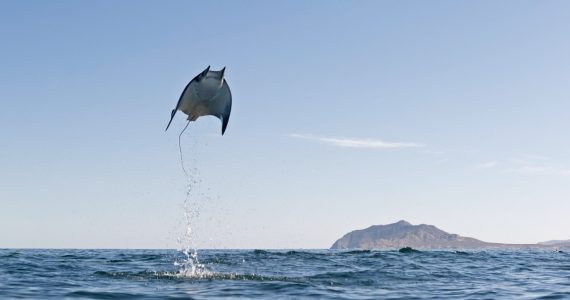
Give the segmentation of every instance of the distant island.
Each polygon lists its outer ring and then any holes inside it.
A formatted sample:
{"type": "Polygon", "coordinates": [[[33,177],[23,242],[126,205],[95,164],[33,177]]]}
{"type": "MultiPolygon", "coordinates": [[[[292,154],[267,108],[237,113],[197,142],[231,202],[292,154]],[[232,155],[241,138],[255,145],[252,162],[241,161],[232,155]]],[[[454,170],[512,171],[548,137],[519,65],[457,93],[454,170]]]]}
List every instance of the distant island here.
{"type": "Polygon", "coordinates": [[[365,229],[352,231],[346,234],[332,245],[330,249],[397,249],[405,247],[410,247],[418,249],[443,249],[450,248],[469,249],[492,248],[557,248],[570,247],[570,240],[560,241],[551,241],[534,244],[514,244],[492,243],[482,241],[474,238],[461,236],[457,234],[452,234],[444,231],[432,225],[421,224],[419,225],[413,225],[406,221],[402,220],[396,223],[385,225],[375,225],[365,229]]]}
{"type": "Polygon", "coordinates": [[[566,248],[570,248],[570,240],[554,240],[550,241],[542,242],[538,243],[538,244],[542,245],[559,247],[561,248],[565,247],[566,248]]]}

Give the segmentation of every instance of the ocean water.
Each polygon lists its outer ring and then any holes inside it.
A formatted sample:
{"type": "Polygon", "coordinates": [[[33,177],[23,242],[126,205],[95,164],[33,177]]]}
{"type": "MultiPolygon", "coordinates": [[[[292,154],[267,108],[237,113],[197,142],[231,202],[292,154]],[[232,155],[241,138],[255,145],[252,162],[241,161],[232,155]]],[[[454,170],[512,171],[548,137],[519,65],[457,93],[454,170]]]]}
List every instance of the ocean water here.
{"type": "Polygon", "coordinates": [[[185,263],[186,254],[172,250],[102,250],[0,249],[0,299],[21,298],[47,299],[57,298],[122,299],[126,298],[153,299],[161,298],[184,299],[247,298],[281,299],[302,298],[355,299],[570,299],[570,253],[544,250],[434,251],[403,253],[397,251],[358,251],[304,250],[295,251],[257,250],[198,250],[200,266],[191,271],[185,263]]]}

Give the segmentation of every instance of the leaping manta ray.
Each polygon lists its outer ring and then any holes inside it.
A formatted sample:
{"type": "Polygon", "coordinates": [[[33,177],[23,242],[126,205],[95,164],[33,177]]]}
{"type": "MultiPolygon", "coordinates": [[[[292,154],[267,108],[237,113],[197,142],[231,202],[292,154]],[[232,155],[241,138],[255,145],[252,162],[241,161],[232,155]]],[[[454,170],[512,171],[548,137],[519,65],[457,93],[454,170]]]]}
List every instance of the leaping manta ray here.
{"type": "Polygon", "coordinates": [[[232,96],[228,85],[224,77],[225,67],[219,71],[211,71],[209,65],[206,69],[196,76],[187,84],[180,97],[176,106],[171,113],[171,118],[167,126],[165,131],[168,129],[178,109],[188,116],[187,121],[196,121],[200,116],[211,115],[217,117],[222,121],[222,135],[224,134],[230,117],[232,102],[232,96]]]}

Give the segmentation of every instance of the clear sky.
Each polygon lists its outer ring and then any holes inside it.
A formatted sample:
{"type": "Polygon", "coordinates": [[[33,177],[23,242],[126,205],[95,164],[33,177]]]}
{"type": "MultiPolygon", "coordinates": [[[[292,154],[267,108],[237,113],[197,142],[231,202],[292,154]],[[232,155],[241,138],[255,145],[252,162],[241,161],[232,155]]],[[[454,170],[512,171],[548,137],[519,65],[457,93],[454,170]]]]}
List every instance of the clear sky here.
{"type": "Polygon", "coordinates": [[[170,113],[186,83],[209,64],[215,71],[226,65],[226,77],[233,93],[232,115],[225,136],[220,136],[221,122],[211,116],[191,125],[182,140],[187,166],[198,173],[199,189],[192,201],[201,209],[195,225],[198,247],[237,248],[326,248],[347,231],[401,220],[435,225],[447,231],[494,242],[528,243],[552,239],[570,239],[570,55],[570,2],[564,1],[98,1],[0,1],[0,247],[130,247],[173,248],[182,230],[186,179],[180,167],[177,138],[186,121],[179,113],[168,132],[164,132],[170,113]]]}

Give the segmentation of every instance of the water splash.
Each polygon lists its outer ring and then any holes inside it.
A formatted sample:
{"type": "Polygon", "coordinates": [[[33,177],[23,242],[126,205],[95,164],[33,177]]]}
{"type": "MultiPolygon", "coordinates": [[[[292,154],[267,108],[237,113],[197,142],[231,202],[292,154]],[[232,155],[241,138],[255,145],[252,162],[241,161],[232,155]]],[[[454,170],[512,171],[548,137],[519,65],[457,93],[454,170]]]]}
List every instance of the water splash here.
{"type": "MultiPolygon", "coordinates": [[[[210,275],[204,264],[200,263],[197,249],[195,245],[195,234],[194,229],[200,215],[201,201],[203,195],[200,191],[202,181],[197,166],[197,155],[191,155],[191,163],[193,167],[187,169],[184,165],[184,161],[182,158],[182,149],[179,136],[179,148],[181,161],[181,165],[187,180],[186,187],[186,196],[184,202],[184,222],[185,230],[183,234],[178,237],[178,251],[183,254],[183,258],[175,260],[174,265],[179,268],[177,276],[186,277],[194,277],[201,278],[210,275]]],[[[193,147],[190,149],[195,149],[198,144],[196,140],[193,140],[193,147]]],[[[179,135],[181,136],[184,131],[179,135]]]]}

